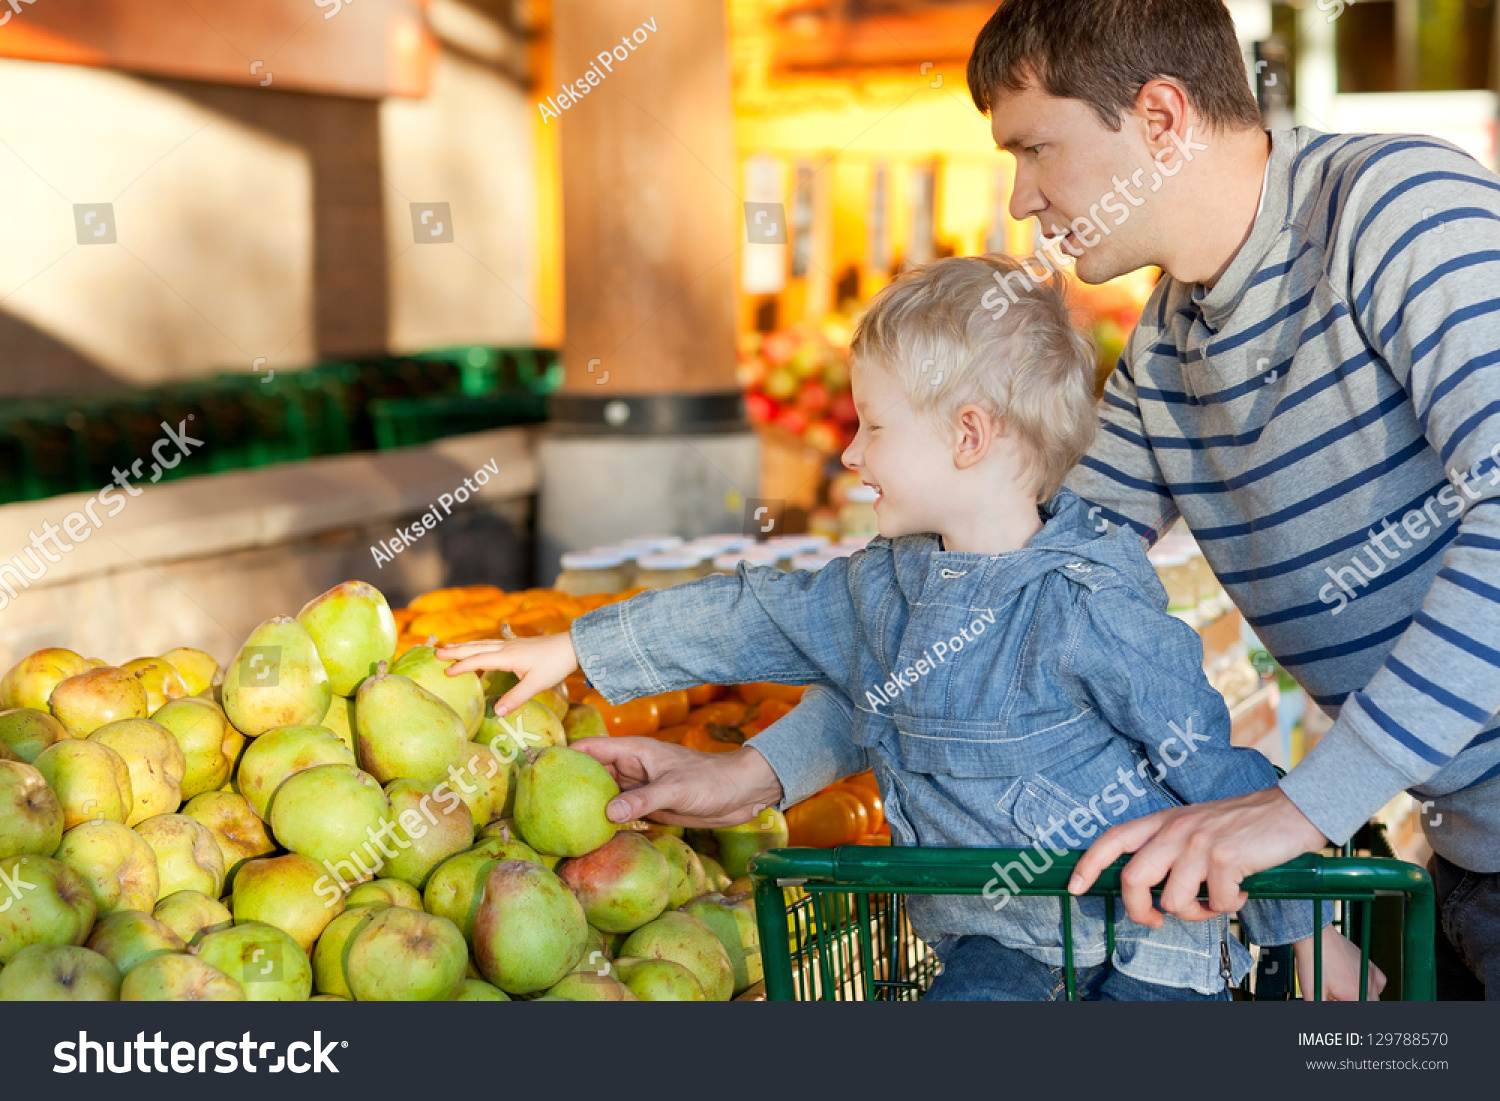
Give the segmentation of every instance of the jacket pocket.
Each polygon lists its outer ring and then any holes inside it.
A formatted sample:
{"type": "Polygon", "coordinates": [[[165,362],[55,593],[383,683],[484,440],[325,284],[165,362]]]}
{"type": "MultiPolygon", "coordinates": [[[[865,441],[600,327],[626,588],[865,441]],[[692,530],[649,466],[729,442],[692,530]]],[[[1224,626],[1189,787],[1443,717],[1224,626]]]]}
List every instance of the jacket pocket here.
{"type": "Polygon", "coordinates": [[[941,720],[924,720],[909,714],[893,714],[904,767],[913,772],[949,775],[962,778],[1004,777],[1031,774],[1106,742],[1112,734],[1089,708],[1076,708],[1066,712],[1058,712],[1049,724],[1021,730],[1009,729],[1000,724],[941,720]]]}

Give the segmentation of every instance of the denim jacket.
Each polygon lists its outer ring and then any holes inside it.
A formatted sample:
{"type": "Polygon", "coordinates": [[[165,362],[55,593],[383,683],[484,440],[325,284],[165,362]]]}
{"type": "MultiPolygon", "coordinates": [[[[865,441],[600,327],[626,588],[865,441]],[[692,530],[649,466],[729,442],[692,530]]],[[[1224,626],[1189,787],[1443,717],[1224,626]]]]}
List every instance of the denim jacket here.
{"type": "MultiPolygon", "coordinates": [[[[1245,794],[1276,783],[1271,763],[1254,750],[1230,747],[1228,709],[1203,675],[1201,641],[1190,627],[1165,613],[1166,597],[1137,536],[1124,527],[1098,536],[1079,497],[1064,489],[1041,508],[1043,527],[1024,549],[993,555],[943,550],[935,534],[874,539],[865,550],[814,573],[741,565],[738,571],[606,606],[574,621],[571,634],[584,673],[611,703],[700,684],[760,681],[827,686],[749,743],[773,765],[790,806],[839,776],[874,767],[895,843],[905,845],[1024,848],[1035,872],[1050,864],[1052,852],[1084,848],[1108,826],[1172,806],[1245,794]]],[[[1064,963],[1060,899],[1011,895],[1028,881],[1026,868],[1016,863],[998,871],[982,896],[913,895],[906,902],[916,933],[931,945],[948,936],[984,934],[1052,966],[1064,963]]],[[[1222,917],[1194,924],[1167,917],[1160,931],[1134,924],[1118,906],[1114,966],[1135,979],[1212,993],[1222,989],[1224,956],[1237,983],[1252,962],[1222,917]]],[[[1288,944],[1314,932],[1310,904],[1252,900],[1240,913],[1248,934],[1260,945],[1288,944]]],[[[1105,960],[1104,900],[1074,900],[1075,966],[1097,965],[1105,960]]]]}

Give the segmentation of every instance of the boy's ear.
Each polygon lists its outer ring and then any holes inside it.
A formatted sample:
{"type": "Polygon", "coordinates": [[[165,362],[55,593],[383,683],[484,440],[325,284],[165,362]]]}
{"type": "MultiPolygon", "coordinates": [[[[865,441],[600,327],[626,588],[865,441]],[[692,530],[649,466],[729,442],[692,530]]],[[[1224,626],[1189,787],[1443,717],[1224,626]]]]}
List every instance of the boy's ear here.
{"type": "Polygon", "coordinates": [[[969,403],[960,407],[956,415],[955,465],[960,469],[968,469],[983,460],[1001,432],[1001,423],[976,404],[969,403]]]}

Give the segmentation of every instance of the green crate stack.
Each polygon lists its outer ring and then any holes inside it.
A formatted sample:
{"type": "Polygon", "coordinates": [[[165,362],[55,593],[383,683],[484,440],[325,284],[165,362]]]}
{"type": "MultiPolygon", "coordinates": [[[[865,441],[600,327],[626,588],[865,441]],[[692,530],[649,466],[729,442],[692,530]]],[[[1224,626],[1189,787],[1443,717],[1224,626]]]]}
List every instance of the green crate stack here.
{"type": "MultiPolygon", "coordinates": [[[[325,363],[310,368],[266,373],[231,372],[139,389],[7,401],[0,408],[0,504],[96,490],[139,463],[142,473],[131,480],[166,480],[371,449],[407,446],[457,434],[545,419],[545,397],[561,383],[561,369],[554,350],[467,345],[414,354],[325,363]],[[163,423],[185,426],[188,435],[204,443],[170,468],[160,467],[151,450],[164,436],[163,423]]],[[[173,445],[164,452],[169,460],[179,453],[173,445]]]]}

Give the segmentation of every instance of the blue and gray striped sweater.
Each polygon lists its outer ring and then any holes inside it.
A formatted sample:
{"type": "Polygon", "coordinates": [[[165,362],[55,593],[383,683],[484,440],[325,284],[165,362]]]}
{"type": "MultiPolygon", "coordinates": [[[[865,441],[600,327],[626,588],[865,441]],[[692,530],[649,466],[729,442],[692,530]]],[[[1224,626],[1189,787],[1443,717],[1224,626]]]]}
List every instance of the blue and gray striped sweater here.
{"type": "Polygon", "coordinates": [[[1300,128],[1273,133],[1264,206],[1247,241],[1212,289],[1162,278],[1107,387],[1099,439],[1067,484],[1151,541],[1182,515],[1215,571],[1267,647],[1320,705],[1339,716],[1333,728],[1281,786],[1327,837],[1340,842],[1403,788],[1434,804],[1424,817],[1429,841],[1437,852],[1474,872],[1500,871],[1500,528],[1500,179],[1440,139],[1414,136],[1330,135],[1300,128]]]}

